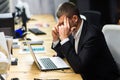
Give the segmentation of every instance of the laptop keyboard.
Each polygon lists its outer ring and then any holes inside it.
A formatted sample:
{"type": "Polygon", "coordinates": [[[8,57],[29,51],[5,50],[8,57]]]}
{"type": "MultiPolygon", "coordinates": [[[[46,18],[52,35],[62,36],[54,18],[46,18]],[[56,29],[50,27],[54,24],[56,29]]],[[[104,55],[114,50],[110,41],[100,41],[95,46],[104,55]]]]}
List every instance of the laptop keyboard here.
{"type": "Polygon", "coordinates": [[[47,34],[46,33],[42,31],[37,28],[29,28],[29,31],[37,35],[43,34],[47,34]]]}
{"type": "Polygon", "coordinates": [[[48,58],[43,58],[45,59],[40,59],[40,60],[46,69],[56,69],[58,67],[48,58]]]}

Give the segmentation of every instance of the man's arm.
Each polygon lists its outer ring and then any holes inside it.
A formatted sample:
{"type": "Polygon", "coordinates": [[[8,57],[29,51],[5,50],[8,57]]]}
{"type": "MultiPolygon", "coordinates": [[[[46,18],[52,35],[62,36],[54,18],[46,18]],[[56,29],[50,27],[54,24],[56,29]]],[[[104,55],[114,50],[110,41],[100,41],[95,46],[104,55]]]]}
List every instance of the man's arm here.
{"type": "Polygon", "coordinates": [[[56,50],[54,51],[58,54],[56,55],[62,58],[64,58],[64,55],[61,50],[61,46],[60,42],[55,46],[53,48],[54,43],[52,43],[52,47],[50,47],[54,50],[56,50]]]}
{"type": "Polygon", "coordinates": [[[78,54],[77,55],[73,46],[70,41],[67,42],[61,46],[61,50],[62,52],[65,56],[67,60],[73,69],[76,73],[80,73],[82,71],[89,69],[91,64],[95,62],[95,60],[94,62],[95,58],[98,58],[96,56],[98,52],[96,51],[98,51],[96,47],[98,46],[96,46],[97,44],[96,40],[91,40],[83,44],[79,44],[80,47],[81,45],[81,50],[78,50],[78,54]]]}

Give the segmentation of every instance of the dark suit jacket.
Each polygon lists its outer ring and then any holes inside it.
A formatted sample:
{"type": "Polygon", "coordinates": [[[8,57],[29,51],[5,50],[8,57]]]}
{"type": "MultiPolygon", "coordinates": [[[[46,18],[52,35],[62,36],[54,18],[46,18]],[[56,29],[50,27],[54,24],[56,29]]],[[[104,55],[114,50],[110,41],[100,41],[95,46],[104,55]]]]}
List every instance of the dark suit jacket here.
{"type": "Polygon", "coordinates": [[[118,71],[118,69],[114,60],[106,44],[106,42],[102,32],[98,29],[97,28],[96,26],[90,25],[85,21],[84,20],[82,32],[80,38],[78,46],[78,54],[76,54],[72,41],[71,36],[69,41],[62,45],[60,45],[60,43],[54,48],[53,48],[57,53],[57,55],[61,57],[65,57],[73,69],[76,73],[80,73],[83,79],[84,80],[114,80],[119,76],[118,71]]]}

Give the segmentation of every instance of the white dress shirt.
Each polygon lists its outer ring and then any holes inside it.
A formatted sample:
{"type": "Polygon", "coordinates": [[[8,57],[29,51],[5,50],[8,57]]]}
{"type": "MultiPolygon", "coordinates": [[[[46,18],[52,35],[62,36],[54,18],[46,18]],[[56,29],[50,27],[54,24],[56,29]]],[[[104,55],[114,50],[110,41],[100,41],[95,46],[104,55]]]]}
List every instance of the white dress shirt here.
{"type": "Polygon", "coordinates": [[[83,23],[83,19],[81,23],[81,24],[76,34],[74,36],[73,34],[75,41],[75,48],[76,54],[78,52],[78,48],[79,40],[81,35],[83,23]]]}

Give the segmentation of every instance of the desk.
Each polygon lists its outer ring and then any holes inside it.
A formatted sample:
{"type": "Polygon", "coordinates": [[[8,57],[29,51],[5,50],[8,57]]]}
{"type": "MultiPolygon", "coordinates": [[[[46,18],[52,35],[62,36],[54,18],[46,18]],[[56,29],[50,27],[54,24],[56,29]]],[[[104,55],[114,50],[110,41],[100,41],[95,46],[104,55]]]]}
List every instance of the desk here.
{"type": "MultiPolygon", "coordinates": [[[[34,62],[31,55],[29,53],[27,54],[22,54],[18,53],[19,51],[19,49],[13,49],[13,56],[18,58],[18,65],[16,66],[11,66],[9,71],[8,74],[8,80],[9,80],[14,77],[16,77],[20,79],[21,80],[34,80],[34,78],[48,79],[52,79],[67,80],[82,80],[81,76],[80,75],[73,72],[72,69],[68,69],[63,71],[61,70],[50,71],[44,72],[45,71],[40,71],[34,62]]],[[[33,40],[44,40],[44,44],[46,51],[46,53],[44,54],[40,54],[43,55],[51,56],[56,53],[51,49],[52,36],[51,35],[52,26],[53,27],[55,23],[55,21],[52,15],[36,15],[32,17],[32,18],[36,20],[33,20],[29,21],[27,25],[28,27],[32,27],[33,24],[43,23],[47,23],[51,26],[47,27],[39,27],[40,29],[41,30],[46,32],[48,34],[44,35],[39,35],[37,36],[33,34],[32,33],[27,35],[27,37],[32,39],[33,40]]]]}

